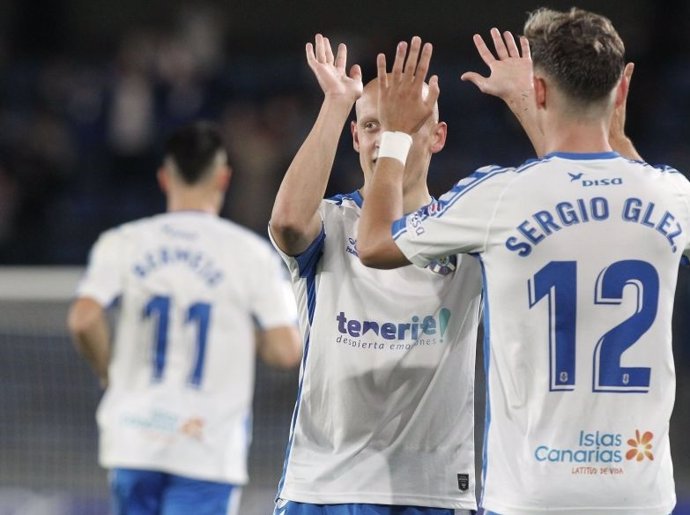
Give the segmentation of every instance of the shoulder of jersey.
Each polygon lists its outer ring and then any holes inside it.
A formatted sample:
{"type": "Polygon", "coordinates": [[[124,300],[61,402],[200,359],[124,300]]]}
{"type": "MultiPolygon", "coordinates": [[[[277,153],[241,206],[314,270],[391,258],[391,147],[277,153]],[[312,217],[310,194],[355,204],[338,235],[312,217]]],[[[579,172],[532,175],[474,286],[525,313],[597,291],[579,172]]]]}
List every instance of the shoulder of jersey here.
{"type": "Polygon", "coordinates": [[[325,198],[324,201],[327,205],[339,206],[344,207],[355,207],[359,205],[359,203],[354,193],[349,193],[345,194],[338,194],[331,197],[325,198]]]}

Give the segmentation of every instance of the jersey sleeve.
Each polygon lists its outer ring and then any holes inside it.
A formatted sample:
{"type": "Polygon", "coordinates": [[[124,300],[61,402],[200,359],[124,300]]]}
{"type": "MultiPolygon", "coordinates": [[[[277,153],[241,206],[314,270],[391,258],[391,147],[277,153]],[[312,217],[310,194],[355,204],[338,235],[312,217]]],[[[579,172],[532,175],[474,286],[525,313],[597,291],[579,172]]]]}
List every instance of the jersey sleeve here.
{"type": "Polygon", "coordinates": [[[458,183],[438,200],[394,222],[392,229],[393,238],[404,255],[415,265],[425,267],[435,259],[456,253],[482,253],[487,245],[488,230],[493,221],[502,193],[514,177],[514,169],[494,167],[486,167],[478,170],[458,183]]]}
{"type": "Polygon", "coordinates": [[[256,267],[256,274],[255,289],[253,297],[252,312],[259,327],[265,330],[282,326],[293,325],[297,324],[297,310],[293,292],[287,276],[287,271],[277,255],[268,247],[265,258],[261,260],[262,265],[256,267]]]}
{"type": "Polygon", "coordinates": [[[690,236],[687,235],[687,230],[690,225],[690,181],[687,176],[676,169],[665,165],[659,165],[656,167],[670,174],[677,179],[677,183],[675,184],[674,191],[681,195],[684,202],[685,210],[685,225],[686,231],[684,235],[685,242],[681,259],[681,265],[686,266],[690,266],[690,236]]]}
{"type": "Polygon", "coordinates": [[[326,202],[322,201],[319,208],[319,213],[322,222],[320,231],[316,238],[312,241],[307,249],[300,254],[295,256],[291,256],[282,251],[274,239],[269,225],[268,234],[273,247],[280,256],[287,266],[293,281],[297,281],[300,279],[314,274],[318,263],[322,254],[325,241],[325,226],[324,219],[327,215],[326,211],[330,205],[326,202]]]}
{"type": "Polygon", "coordinates": [[[123,285],[122,266],[121,256],[123,255],[123,238],[121,230],[112,230],[102,234],[91,249],[86,271],[79,284],[76,292],[78,297],[91,297],[104,307],[110,306],[121,294],[123,285]]]}

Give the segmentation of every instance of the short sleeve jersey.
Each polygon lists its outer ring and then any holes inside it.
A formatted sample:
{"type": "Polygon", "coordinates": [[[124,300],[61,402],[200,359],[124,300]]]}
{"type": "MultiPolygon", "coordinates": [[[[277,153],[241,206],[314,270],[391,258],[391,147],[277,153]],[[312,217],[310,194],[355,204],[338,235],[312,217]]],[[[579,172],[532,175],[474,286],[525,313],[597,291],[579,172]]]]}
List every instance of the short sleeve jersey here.
{"type": "Polygon", "coordinates": [[[278,495],[292,501],[321,504],[362,503],[474,509],[476,505],[474,487],[473,391],[476,335],[480,305],[481,279],[478,264],[472,257],[439,261],[423,269],[409,266],[399,270],[375,270],[362,266],[357,255],[356,242],[362,199],[358,192],[323,201],[319,211],[324,225],[321,234],[301,256],[284,256],[292,277],[305,344],[298,396],[293,418],[285,468],[278,495]]]}
{"type": "Polygon", "coordinates": [[[109,369],[109,385],[96,414],[100,432],[100,459],[102,466],[160,470],[194,478],[242,484],[247,480],[247,451],[251,436],[251,405],[254,383],[255,329],[293,325],[296,321],[296,309],[284,266],[267,241],[233,223],[203,212],[171,212],[120,226],[104,233],[93,247],[86,273],[78,288],[78,296],[93,298],[105,307],[115,303],[119,306],[112,357],[109,369]]]}
{"type": "Polygon", "coordinates": [[[514,169],[491,167],[480,169],[427,208],[395,222],[392,233],[403,254],[420,267],[442,255],[459,252],[475,254],[482,263],[485,290],[484,317],[488,399],[483,470],[484,477],[483,506],[494,513],[521,515],[558,512],[565,515],[626,514],[670,514],[675,498],[668,433],[675,387],[671,340],[671,320],[678,267],[690,247],[690,182],[676,170],[625,159],[615,153],[585,154],[552,154],[514,169]]]}

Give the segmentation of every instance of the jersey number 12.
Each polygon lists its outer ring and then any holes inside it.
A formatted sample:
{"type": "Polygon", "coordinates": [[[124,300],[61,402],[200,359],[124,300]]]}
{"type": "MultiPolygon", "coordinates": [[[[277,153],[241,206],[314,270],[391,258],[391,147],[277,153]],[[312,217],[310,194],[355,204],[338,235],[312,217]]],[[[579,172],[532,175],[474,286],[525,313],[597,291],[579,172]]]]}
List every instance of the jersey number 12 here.
{"type": "MultiPolygon", "coordinates": [[[[637,260],[622,260],[612,264],[600,272],[595,283],[593,301],[595,305],[620,305],[623,299],[623,291],[626,286],[632,286],[637,293],[635,312],[627,319],[601,336],[596,345],[593,355],[593,368],[592,391],[599,392],[645,393],[649,391],[651,367],[621,367],[621,356],[629,348],[634,345],[653,323],[657,313],[659,290],[659,278],[656,269],[648,262],[637,260]]],[[[530,309],[544,298],[548,298],[549,326],[550,391],[575,390],[576,323],[577,319],[577,263],[573,261],[552,261],[539,270],[528,283],[530,309]]]]}

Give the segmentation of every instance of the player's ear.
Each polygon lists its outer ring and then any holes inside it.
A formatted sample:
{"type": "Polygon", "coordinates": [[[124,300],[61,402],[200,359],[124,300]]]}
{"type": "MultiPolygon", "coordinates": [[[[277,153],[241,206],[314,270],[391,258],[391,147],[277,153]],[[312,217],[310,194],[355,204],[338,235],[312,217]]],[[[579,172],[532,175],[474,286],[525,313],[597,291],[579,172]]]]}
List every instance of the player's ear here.
{"type": "Polygon", "coordinates": [[[360,148],[357,129],[357,126],[355,121],[351,121],[350,128],[352,136],[353,142],[353,147],[355,151],[359,152],[360,148]]]}
{"type": "Polygon", "coordinates": [[[157,175],[157,180],[160,188],[166,195],[169,191],[170,187],[170,177],[168,172],[165,166],[161,166],[158,170],[157,175]]]}
{"type": "Polygon", "coordinates": [[[534,88],[535,92],[535,97],[537,105],[537,108],[546,108],[546,96],[547,84],[543,78],[535,75],[533,79],[534,88]]]}
{"type": "Polygon", "coordinates": [[[226,191],[228,188],[231,180],[232,174],[232,169],[229,165],[225,165],[220,168],[217,178],[217,185],[221,191],[226,191]]]}
{"type": "Polygon", "coordinates": [[[440,151],[444,148],[447,136],[447,124],[444,122],[439,122],[435,124],[432,135],[433,141],[432,140],[431,152],[436,153],[440,151]]]}
{"type": "Polygon", "coordinates": [[[628,95],[629,83],[628,79],[624,75],[619,82],[616,88],[615,99],[615,107],[617,108],[621,106],[621,105],[625,103],[628,95]]]}

